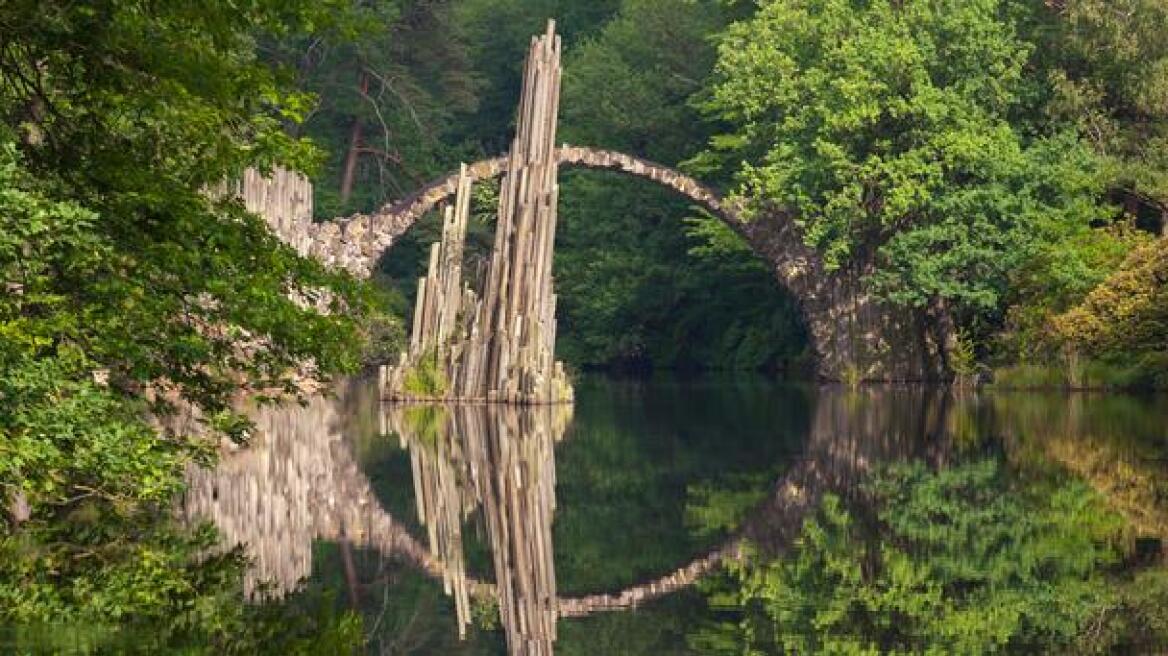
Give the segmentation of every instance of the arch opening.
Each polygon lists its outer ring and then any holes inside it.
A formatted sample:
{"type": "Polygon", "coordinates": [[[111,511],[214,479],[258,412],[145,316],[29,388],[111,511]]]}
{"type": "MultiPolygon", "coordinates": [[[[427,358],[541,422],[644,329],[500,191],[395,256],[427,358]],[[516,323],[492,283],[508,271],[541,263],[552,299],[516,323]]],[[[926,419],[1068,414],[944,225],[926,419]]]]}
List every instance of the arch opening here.
{"type": "MultiPolygon", "coordinates": [[[[671,168],[613,151],[566,146],[555,150],[559,164],[567,169],[561,177],[560,221],[556,249],[556,287],[560,295],[559,334],[564,360],[578,367],[636,372],[659,368],[691,371],[721,369],[758,370],[806,377],[815,373],[801,307],[796,296],[775,276],[771,263],[752,248],[736,207],[726,204],[714,190],[671,168]],[[695,237],[686,221],[695,217],[694,205],[704,210],[704,230],[733,233],[718,235],[721,243],[745,244],[739,252],[692,257],[690,249],[706,244],[704,237],[695,237]],[[610,217],[603,223],[616,233],[585,225],[600,212],[610,217]],[[601,301],[600,285],[615,293],[601,301]],[[667,229],[656,228],[663,219],[676,223],[667,229]],[[627,243],[644,238],[644,249],[627,243]]],[[[351,219],[368,221],[371,238],[393,231],[399,233],[388,247],[372,259],[371,274],[384,273],[401,292],[400,307],[408,314],[418,278],[424,275],[429,242],[437,241],[441,228],[437,210],[453,199],[458,175],[439,179],[371,216],[351,219]]],[[[496,157],[467,166],[468,173],[476,182],[463,265],[463,277],[475,278],[475,259],[488,260],[494,231],[494,202],[489,181],[505,173],[506,159],[496,157]]]]}

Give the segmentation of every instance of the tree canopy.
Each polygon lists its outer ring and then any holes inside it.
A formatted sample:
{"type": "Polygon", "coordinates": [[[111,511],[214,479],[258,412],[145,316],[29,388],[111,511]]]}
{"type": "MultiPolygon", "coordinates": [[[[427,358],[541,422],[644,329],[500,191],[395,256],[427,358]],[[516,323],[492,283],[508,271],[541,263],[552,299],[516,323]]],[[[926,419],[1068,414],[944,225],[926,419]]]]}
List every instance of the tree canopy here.
{"type": "Polygon", "coordinates": [[[240,623],[246,614],[237,587],[242,562],[237,556],[200,563],[191,557],[209,544],[209,534],[171,525],[168,506],[190,462],[207,462],[215,442],[159,428],[178,407],[204,418],[205,430],[245,435],[246,424],[231,414],[232,402],[240,395],[296,392],[303,372],[322,377],[356,368],[367,295],[356,283],[299,256],[233,199],[218,200],[209,190],[250,166],[265,168],[277,163],[310,169],[320,152],[285,129],[303,117],[310,100],[285,73],[262,61],[257,43],[315,29],[344,29],[344,3],[273,2],[145,3],[110,0],[90,3],[9,1],[0,8],[0,280],[0,484],[7,513],[0,548],[4,552],[0,617],[27,622],[159,623],[158,636],[215,635],[235,641],[225,628],[232,612],[240,623]],[[295,298],[318,299],[327,290],[335,313],[326,316],[295,298]]]}
{"type": "Polygon", "coordinates": [[[937,297],[974,312],[994,310],[1001,300],[1006,274],[1032,254],[1036,245],[1051,235],[1087,229],[1091,221],[1107,215],[1096,199],[1104,187],[1096,171],[1102,166],[1073,134],[1055,125],[1036,135],[1016,118],[1029,112],[1042,85],[1026,73],[1034,45],[1022,38],[1022,7],[1000,0],[948,3],[849,2],[842,0],[778,0],[764,3],[756,16],[730,27],[722,39],[713,90],[704,110],[729,128],[713,138],[700,163],[730,166],[741,194],[756,212],[788,210],[803,229],[806,242],[820,249],[830,267],[875,261],[877,272],[870,281],[893,300],[918,307],[937,297]]]}

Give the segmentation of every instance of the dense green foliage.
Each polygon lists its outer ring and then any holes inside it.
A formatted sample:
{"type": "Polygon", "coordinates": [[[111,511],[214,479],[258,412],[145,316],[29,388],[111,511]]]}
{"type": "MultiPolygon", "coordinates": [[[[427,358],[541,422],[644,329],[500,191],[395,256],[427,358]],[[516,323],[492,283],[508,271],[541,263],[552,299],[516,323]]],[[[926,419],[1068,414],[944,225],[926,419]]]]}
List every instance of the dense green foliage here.
{"type": "MultiPolygon", "coordinates": [[[[579,364],[697,368],[784,369],[796,365],[806,343],[795,303],[778,287],[764,263],[715,218],[699,217],[681,201],[641,181],[620,179],[616,176],[579,173],[565,178],[556,266],[561,311],[560,350],[567,361],[579,364]],[[707,235],[713,235],[720,247],[710,249],[707,235]]],[[[702,90],[716,56],[710,39],[728,20],[719,2],[705,1],[681,3],[658,0],[624,0],[618,13],[597,35],[572,50],[565,64],[562,135],[567,142],[613,149],[675,166],[702,146],[709,132],[688,99],[702,90]]]]}
{"type": "Polygon", "coordinates": [[[257,8],[254,15],[229,5],[147,12],[133,4],[108,3],[83,7],[14,3],[4,9],[5,42],[0,110],[20,135],[5,131],[6,145],[19,137],[19,162],[5,145],[6,186],[14,189],[13,204],[4,214],[7,276],[12,321],[48,342],[25,346],[22,339],[8,339],[36,357],[68,343],[110,369],[113,388],[158,384],[162,380],[186,398],[217,411],[237,388],[239,374],[252,388],[283,387],[290,366],[312,356],[323,372],[353,367],[354,327],[345,315],[324,316],[295,304],[291,292],[312,298],[325,286],[344,294],[335,300],[360,311],[352,286],[279,243],[258,218],[246,215],[237,202],[211,202],[203,191],[250,164],[307,164],[316,154],[309,144],[286,137],[281,121],[295,119],[307,99],[283,86],[274,72],[254,58],[253,30],[283,31],[313,17],[305,7],[257,8]],[[59,209],[36,207],[38,195],[59,209]],[[241,350],[244,333],[258,337],[241,350]],[[192,26],[205,38],[191,40],[192,26]],[[20,195],[32,195],[31,207],[20,195]]]}
{"type": "Polygon", "coordinates": [[[459,32],[465,40],[473,63],[473,73],[480,84],[478,113],[462,117],[458,134],[469,143],[479,148],[484,155],[492,156],[508,151],[522,79],[522,70],[532,36],[544,32],[547,19],[555,19],[557,30],[567,51],[602,27],[619,7],[621,0],[592,0],[586,3],[575,0],[460,0],[455,10],[459,32]]]}
{"type": "Polygon", "coordinates": [[[1007,272],[1025,260],[1045,237],[1086,230],[1099,211],[1092,199],[1101,189],[1090,150],[1063,131],[1036,137],[1012,120],[1037,91],[1025,71],[1033,46],[1021,39],[1008,2],[989,0],[944,4],[812,0],[766,2],[756,17],[730,27],[721,44],[716,82],[706,110],[734,128],[716,137],[707,158],[713,163],[728,160],[736,170],[742,193],[759,213],[777,205],[788,210],[833,267],[874,257],[880,270],[870,281],[895,301],[919,307],[936,297],[971,310],[988,311],[998,307],[1007,272]]]}
{"type": "MultiPolygon", "coordinates": [[[[1124,218],[1087,235],[1065,235],[1048,241],[1039,253],[1011,276],[1004,330],[995,342],[999,360],[1058,364],[1059,371],[1048,373],[1066,384],[1076,382],[1075,367],[1113,368],[1125,373],[1108,377],[1115,384],[1163,384],[1164,361],[1148,356],[1148,348],[1137,341],[1112,340],[1108,345],[1079,343],[1073,357],[1068,357],[1066,343],[1058,337],[1072,326],[1058,316],[1086,301],[1085,295],[1111,275],[1123,276],[1125,255],[1136,249],[1147,255],[1164,250],[1147,235],[1168,229],[1168,192],[1164,146],[1168,128],[1168,37],[1161,28],[1166,14],[1162,3],[1137,0],[1120,3],[1080,0],[1049,4],[1029,31],[1036,46],[1034,77],[1047,83],[1045,103],[1032,120],[1040,125],[1054,123],[1071,126],[1103,165],[1099,174],[1107,189],[1106,198],[1123,210],[1124,218]],[[1083,366],[1083,359],[1104,360],[1083,366]]],[[[1156,295],[1165,283],[1154,277],[1144,277],[1138,296],[1156,295]]],[[[1129,333],[1122,321],[1115,324],[1116,336],[1129,333]]],[[[1162,330],[1153,339],[1168,343],[1162,330]]]]}
{"type": "Polygon", "coordinates": [[[1139,635],[1109,624],[1110,615],[1138,614],[1136,597],[1150,601],[1163,590],[1163,579],[1153,572],[1128,589],[1108,572],[1120,555],[1113,543],[1123,524],[1103,507],[1100,497],[1079,482],[1059,485],[1015,482],[991,460],[931,473],[921,464],[891,467],[865,487],[862,502],[849,508],[837,497],[828,495],[816,516],[807,520],[792,552],[782,559],[753,561],[731,567],[732,584],[718,601],[744,613],[741,625],[695,636],[708,647],[740,645],[746,653],[1039,653],[1152,647],[1155,643],[1135,645],[1125,640],[1139,635]]]}
{"type": "MultiPolygon", "coordinates": [[[[292,392],[306,361],[321,375],[353,369],[357,361],[359,324],[367,299],[352,282],[296,255],[235,201],[216,201],[205,191],[250,165],[309,165],[317,156],[311,145],[288,136],[283,127],[304,111],[307,99],[256,56],[256,37],[277,37],[330,22],[337,5],[316,3],[201,3],[195,6],[110,1],[93,3],[13,2],[0,7],[0,278],[0,498],[5,508],[0,619],[10,621],[118,625],[137,620],[163,643],[202,635],[195,644],[261,645],[263,627],[241,603],[239,559],[194,561],[193,554],[209,545],[209,535],[170,525],[168,507],[189,462],[206,460],[211,450],[194,437],[161,429],[172,410],[201,411],[206,429],[241,434],[247,425],[229,414],[231,400],[242,392],[292,392]],[[333,309],[351,311],[324,316],[293,301],[293,296],[315,298],[324,288],[333,291],[333,309]]],[[[337,627],[351,644],[354,634],[344,619],[337,627]]]]}
{"type": "Polygon", "coordinates": [[[805,241],[819,249],[829,267],[852,268],[864,275],[867,287],[898,304],[917,308],[941,302],[967,330],[981,358],[1065,364],[1046,336],[1053,316],[1071,308],[1118,267],[1124,253],[1148,238],[1138,230],[1160,231],[1165,215],[1163,140],[1168,125],[1166,41],[1161,3],[1134,0],[1121,4],[1083,0],[1043,4],[996,0],[954,3],[824,0],[770,0],[723,32],[709,95],[694,98],[720,129],[692,166],[710,176],[722,171],[733,176],[736,192],[756,212],[783,212],[803,228],[805,241]]]}
{"type": "Polygon", "coordinates": [[[452,2],[407,0],[354,3],[345,23],[353,28],[322,30],[273,42],[265,55],[295,71],[297,88],[314,94],[316,101],[293,132],[310,137],[328,155],[320,175],[315,178],[316,214],[327,219],[357,211],[368,211],[392,199],[399,198],[435,176],[446,172],[463,152],[454,133],[460,120],[477,109],[479,82],[471,67],[466,41],[458,37],[452,2]]]}
{"type": "Polygon", "coordinates": [[[1054,88],[1047,110],[1049,118],[1073,123],[1091,146],[1112,165],[1110,182],[1114,198],[1149,228],[1162,227],[1168,218],[1168,74],[1168,36],[1162,28],[1168,20],[1168,7],[1155,0],[1075,0],[1050,3],[1034,40],[1039,44],[1038,59],[1054,88]]]}
{"type": "Polygon", "coordinates": [[[556,262],[560,317],[558,349],[567,362],[580,365],[604,365],[633,368],[666,367],[689,369],[783,369],[799,362],[806,339],[794,303],[780,290],[765,267],[715,219],[707,219],[704,227],[716,225],[732,239],[730,252],[712,250],[695,253],[702,240],[686,235],[681,221],[691,210],[662,190],[646,188],[643,181],[623,180],[612,174],[578,173],[569,176],[564,187],[563,230],[556,262]]]}

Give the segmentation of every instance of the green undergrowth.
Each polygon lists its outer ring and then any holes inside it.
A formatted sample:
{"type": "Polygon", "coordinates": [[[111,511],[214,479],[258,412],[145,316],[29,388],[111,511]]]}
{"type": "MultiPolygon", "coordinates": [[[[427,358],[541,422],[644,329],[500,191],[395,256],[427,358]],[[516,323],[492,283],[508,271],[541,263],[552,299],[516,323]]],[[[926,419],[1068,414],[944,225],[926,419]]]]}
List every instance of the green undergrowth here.
{"type": "Polygon", "coordinates": [[[1005,389],[1040,389],[1117,390],[1168,389],[1168,356],[1158,354],[1144,357],[1104,360],[1082,359],[1074,363],[1042,364],[1017,364],[998,367],[992,370],[992,386],[1005,389]]]}
{"type": "Polygon", "coordinates": [[[438,349],[434,348],[426,351],[410,368],[405,375],[403,383],[404,389],[409,395],[420,398],[439,398],[445,396],[448,390],[448,380],[442,366],[443,359],[438,349]]]}

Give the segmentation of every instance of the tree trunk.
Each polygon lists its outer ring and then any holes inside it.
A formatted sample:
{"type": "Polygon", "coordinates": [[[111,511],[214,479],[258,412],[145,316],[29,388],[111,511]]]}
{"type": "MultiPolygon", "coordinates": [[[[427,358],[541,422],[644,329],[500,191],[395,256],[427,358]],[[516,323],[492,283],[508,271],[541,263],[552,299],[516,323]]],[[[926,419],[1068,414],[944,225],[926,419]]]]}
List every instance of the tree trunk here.
{"type": "Polygon", "coordinates": [[[359,611],[360,605],[359,583],[358,579],[350,541],[347,538],[341,541],[340,546],[342,561],[350,605],[354,611],[359,611]]]}
{"type": "MultiPolygon", "coordinates": [[[[339,190],[341,205],[347,204],[351,196],[359,156],[363,138],[363,123],[360,116],[354,116],[350,132],[349,145],[344,164],[339,190]]],[[[363,71],[360,75],[358,85],[363,97],[368,91],[368,75],[363,71]]]]}
{"type": "Polygon", "coordinates": [[[16,528],[29,519],[31,515],[31,510],[26,496],[23,491],[17,490],[9,500],[8,509],[12,527],[16,528]]]}

